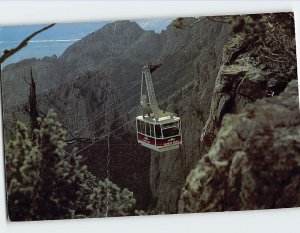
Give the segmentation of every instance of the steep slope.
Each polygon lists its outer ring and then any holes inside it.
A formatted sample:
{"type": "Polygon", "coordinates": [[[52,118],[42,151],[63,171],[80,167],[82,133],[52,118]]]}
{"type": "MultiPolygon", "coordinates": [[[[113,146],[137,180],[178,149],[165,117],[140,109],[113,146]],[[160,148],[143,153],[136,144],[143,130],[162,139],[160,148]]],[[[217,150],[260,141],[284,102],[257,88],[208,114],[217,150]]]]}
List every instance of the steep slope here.
{"type": "Polygon", "coordinates": [[[210,150],[197,164],[195,169],[190,172],[183,190],[179,204],[179,212],[188,212],[219,211],[276,208],[296,207],[300,205],[300,154],[300,128],[299,107],[298,82],[293,80],[282,94],[269,98],[264,98],[246,106],[241,113],[224,116],[220,130],[217,135],[216,141],[210,150]]]}
{"type": "MultiPolygon", "coordinates": [[[[152,153],[151,160],[150,181],[152,193],[155,198],[152,208],[158,212],[177,213],[181,189],[189,172],[209,149],[212,144],[219,129],[224,115],[228,113],[240,113],[246,104],[265,97],[269,97],[281,93],[290,81],[297,78],[293,16],[288,13],[274,14],[243,16],[238,23],[232,24],[241,31],[235,31],[235,35],[227,41],[223,51],[219,50],[218,57],[223,59],[213,66],[213,62],[200,60],[202,65],[206,65],[206,69],[199,73],[199,81],[193,84],[182,98],[178,98],[174,103],[170,103],[169,108],[173,107],[182,118],[183,138],[183,144],[180,150],[160,154],[152,153]],[[203,77],[204,73],[209,73],[208,77],[203,77]]],[[[228,173],[223,173],[224,177],[228,173]]]]}
{"type": "MultiPolygon", "coordinates": [[[[297,87],[287,89],[287,94],[282,94],[282,97],[274,97],[281,93],[290,81],[297,78],[296,52],[295,45],[293,15],[288,13],[266,15],[262,17],[256,15],[243,17],[244,23],[239,32],[226,45],[224,49],[222,64],[215,82],[209,116],[201,133],[200,144],[208,149],[213,145],[208,154],[204,155],[195,168],[188,176],[185,187],[182,191],[179,207],[179,212],[234,210],[291,206],[298,203],[280,205],[274,204],[275,200],[284,196],[285,182],[297,183],[297,177],[290,175],[296,172],[284,156],[289,156],[291,160],[297,160],[298,153],[294,149],[298,139],[287,140],[286,135],[295,133],[294,128],[297,124],[298,103],[297,98],[297,87]],[[277,177],[272,177],[284,166],[287,172],[283,174],[283,178],[276,182],[277,177]],[[284,148],[289,145],[292,149],[281,154],[280,146],[284,148]],[[289,104],[289,96],[292,108],[282,109],[281,105],[289,104]],[[266,98],[253,105],[248,104],[262,98],[266,98]],[[229,113],[238,115],[227,118],[223,119],[229,113]],[[268,200],[268,192],[275,195],[268,200]],[[256,195],[260,194],[264,196],[261,201],[256,195]],[[216,138],[221,125],[222,119],[224,124],[216,138]],[[263,173],[262,177],[257,173],[263,173]],[[242,181],[245,189],[241,185],[242,181]],[[282,129],[285,133],[281,134],[282,129]]],[[[296,86],[296,82],[290,85],[296,86]]]]}
{"type": "Polygon", "coordinates": [[[107,62],[115,58],[119,58],[122,57],[124,51],[136,41],[145,31],[137,24],[133,22],[127,21],[121,21],[105,25],[102,29],[90,34],[81,40],[75,43],[67,49],[60,58],[60,61],[65,64],[64,71],[67,75],[67,79],[78,72],[83,70],[88,70],[98,68],[103,72],[107,73],[111,64],[107,62]]]}
{"type": "MultiPolygon", "coordinates": [[[[257,54],[258,58],[254,58],[254,53],[257,53],[258,45],[251,47],[255,42],[253,37],[246,38],[247,35],[240,34],[234,37],[225,47],[223,58],[223,64],[218,74],[215,85],[209,118],[201,135],[201,140],[206,146],[210,147],[220,126],[223,116],[227,113],[238,113],[247,103],[252,102],[263,97],[277,95],[282,92],[288,83],[292,80],[297,78],[297,69],[295,57],[295,41],[293,38],[285,42],[281,51],[277,51],[276,57],[287,54],[287,51],[293,51],[294,55],[293,59],[286,62],[282,60],[265,59],[269,52],[264,52],[261,54],[257,54]]],[[[267,35],[271,37],[272,35],[267,35]]]]}

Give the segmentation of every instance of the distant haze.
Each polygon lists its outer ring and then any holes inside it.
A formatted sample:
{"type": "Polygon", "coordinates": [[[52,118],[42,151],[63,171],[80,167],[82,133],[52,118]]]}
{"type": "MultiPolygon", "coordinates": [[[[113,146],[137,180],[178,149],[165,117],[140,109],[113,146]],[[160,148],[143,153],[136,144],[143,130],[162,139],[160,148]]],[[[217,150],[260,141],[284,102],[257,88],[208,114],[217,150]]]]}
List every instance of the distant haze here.
{"type": "MultiPolygon", "coordinates": [[[[29,58],[41,58],[47,56],[54,56],[52,55],[60,56],[64,52],[67,47],[91,33],[102,28],[105,24],[112,22],[110,21],[104,22],[80,23],[64,23],[58,24],[46,31],[38,35],[31,40],[27,46],[4,62],[1,68],[9,64],[14,63],[29,58]]],[[[0,54],[6,49],[10,49],[15,47],[25,38],[35,31],[36,31],[45,26],[46,25],[25,25],[21,26],[12,26],[0,27],[0,54]]],[[[156,20],[135,20],[144,30],[152,30],[159,33],[167,27],[171,23],[172,19],[160,19],[156,20]]]]}

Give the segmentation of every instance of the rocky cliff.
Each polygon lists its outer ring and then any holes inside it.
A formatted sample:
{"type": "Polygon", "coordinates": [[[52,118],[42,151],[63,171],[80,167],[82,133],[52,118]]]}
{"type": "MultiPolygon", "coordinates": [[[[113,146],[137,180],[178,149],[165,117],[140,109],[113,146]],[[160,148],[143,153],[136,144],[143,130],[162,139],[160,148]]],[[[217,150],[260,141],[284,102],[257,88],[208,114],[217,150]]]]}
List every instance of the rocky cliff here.
{"type": "MultiPolygon", "coordinates": [[[[247,103],[251,103],[258,99],[279,95],[290,81],[297,78],[293,16],[288,14],[267,14],[263,16],[254,15],[231,19],[232,30],[235,34],[228,40],[223,49],[217,54],[223,60],[214,64],[207,62],[208,68],[207,72],[201,72],[199,76],[200,81],[193,85],[187,95],[182,96],[181,100],[177,99],[175,107],[182,119],[183,137],[183,144],[180,150],[168,152],[163,154],[152,153],[151,160],[150,180],[151,188],[155,198],[153,208],[158,212],[177,213],[181,189],[189,172],[209,149],[215,140],[215,136],[219,130],[223,117],[229,113],[240,113],[247,103]]],[[[219,176],[227,176],[226,171],[219,176]]],[[[214,197],[209,197],[211,202],[214,197]]],[[[170,108],[174,106],[171,102],[170,108]]]]}
{"type": "Polygon", "coordinates": [[[267,15],[263,17],[249,16],[243,18],[243,26],[237,34],[224,46],[223,60],[215,82],[209,115],[202,131],[199,143],[210,150],[198,162],[195,169],[190,172],[182,191],[179,206],[179,212],[217,211],[290,207],[299,205],[298,189],[299,161],[299,106],[298,97],[294,31],[292,14],[267,15]],[[282,93],[289,82],[290,86],[282,93]]]}
{"type": "Polygon", "coordinates": [[[221,128],[217,135],[215,142],[207,154],[205,154],[190,173],[182,192],[179,207],[179,212],[198,212],[278,208],[296,207],[300,205],[300,153],[300,131],[299,100],[297,80],[291,81],[282,94],[269,98],[264,98],[246,106],[240,113],[226,115],[222,121],[221,128]]]}

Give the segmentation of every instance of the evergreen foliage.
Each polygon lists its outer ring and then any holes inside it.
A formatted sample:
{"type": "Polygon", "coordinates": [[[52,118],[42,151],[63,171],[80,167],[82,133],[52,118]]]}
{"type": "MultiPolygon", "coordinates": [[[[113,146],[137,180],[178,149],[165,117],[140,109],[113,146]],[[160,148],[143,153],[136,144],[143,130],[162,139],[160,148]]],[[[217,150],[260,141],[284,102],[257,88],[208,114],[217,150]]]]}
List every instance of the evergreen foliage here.
{"type": "Polygon", "coordinates": [[[38,149],[30,140],[28,136],[28,128],[22,123],[17,121],[17,129],[16,138],[10,141],[6,147],[6,178],[7,198],[9,218],[12,220],[30,220],[35,218],[36,206],[37,206],[36,202],[38,198],[36,188],[40,185],[39,172],[36,168],[39,166],[41,157],[38,149]]]}
{"type": "Polygon", "coordinates": [[[75,148],[70,154],[65,151],[66,144],[65,142],[67,132],[57,120],[56,114],[51,109],[44,119],[38,118],[39,128],[35,130],[36,140],[32,141],[29,136],[29,130],[23,123],[17,122],[17,128],[16,137],[6,145],[6,163],[7,175],[6,180],[9,218],[13,221],[59,219],[82,217],[100,217],[110,215],[127,215],[129,210],[134,206],[135,200],[132,193],[126,189],[122,190],[116,185],[107,179],[103,181],[99,181],[88,171],[86,166],[82,164],[83,158],[77,154],[75,148]]]}
{"type": "Polygon", "coordinates": [[[130,215],[133,211],[133,207],[135,203],[135,199],[133,197],[133,193],[126,188],[122,190],[115,184],[108,179],[103,180],[99,180],[89,172],[85,175],[85,182],[86,183],[82,184],[83,190],[83,194],[80,199],[79,204],[80,204],[78,213],[82,216],[97,217],[119,216],[123,216],[130,215]]]}

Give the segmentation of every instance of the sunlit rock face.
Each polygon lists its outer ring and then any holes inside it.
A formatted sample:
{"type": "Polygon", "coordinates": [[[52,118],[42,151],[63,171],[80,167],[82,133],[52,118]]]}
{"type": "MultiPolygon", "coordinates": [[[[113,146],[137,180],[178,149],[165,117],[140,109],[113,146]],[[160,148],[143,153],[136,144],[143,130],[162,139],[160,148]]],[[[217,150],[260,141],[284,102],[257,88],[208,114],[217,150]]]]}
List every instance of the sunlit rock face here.
{"type": "Polygon", "coordinates": [[[300,153],[300,124],[298,90],[297,80],[291,81],[282,94],[269,98],[264,98],[246,106],[242,113],[226,115],[223,120],[215,142],[207,154],[201,159],[190,173],[182,192],[179,204],[179,212],[186,212],[221,211],[294,207],[300,205],[300,153]]]}

